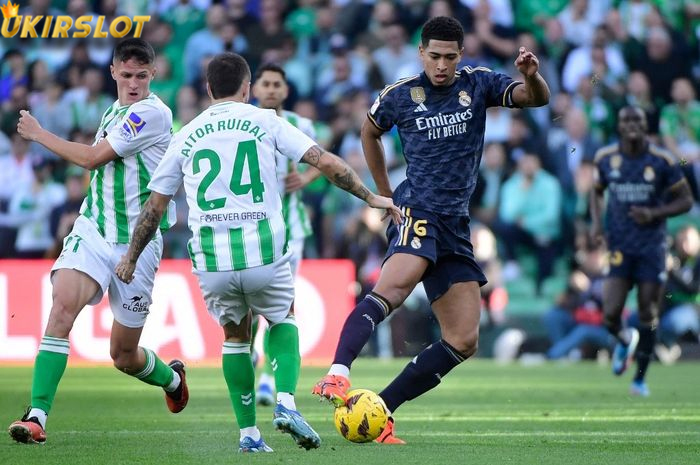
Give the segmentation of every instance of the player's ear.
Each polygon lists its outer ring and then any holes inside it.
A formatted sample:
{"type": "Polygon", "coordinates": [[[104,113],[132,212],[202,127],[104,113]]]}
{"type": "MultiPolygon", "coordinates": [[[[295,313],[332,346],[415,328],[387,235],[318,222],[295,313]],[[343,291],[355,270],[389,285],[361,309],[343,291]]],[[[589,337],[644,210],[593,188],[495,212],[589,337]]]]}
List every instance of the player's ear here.
{"type": "Polygon", "coordinates": [[[206,84],[206,88],[207,94],[211,100],[214,100],[214,98],[211,92],[210,86],[208,81],[206,84]]]}

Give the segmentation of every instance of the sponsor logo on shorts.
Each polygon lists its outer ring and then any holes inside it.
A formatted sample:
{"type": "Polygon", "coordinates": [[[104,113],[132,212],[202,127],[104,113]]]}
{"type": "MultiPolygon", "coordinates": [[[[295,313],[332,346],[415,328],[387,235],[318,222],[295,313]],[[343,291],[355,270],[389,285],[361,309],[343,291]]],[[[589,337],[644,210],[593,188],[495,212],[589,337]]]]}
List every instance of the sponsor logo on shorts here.
{"type": "Polygon", "coordinates": [[[143,296],[133,296],[128,302],[123,304],[123,309],[133,312],[140,313],[147,313],[149,305],[147,301],[143,301],[143,296]]]}
{"type": "Polygon", "coordinates": [[[420,240],[418,237],[414,237],[410,243],[412,248],[416,249],[420,249],[422,245],[420,240]]]}

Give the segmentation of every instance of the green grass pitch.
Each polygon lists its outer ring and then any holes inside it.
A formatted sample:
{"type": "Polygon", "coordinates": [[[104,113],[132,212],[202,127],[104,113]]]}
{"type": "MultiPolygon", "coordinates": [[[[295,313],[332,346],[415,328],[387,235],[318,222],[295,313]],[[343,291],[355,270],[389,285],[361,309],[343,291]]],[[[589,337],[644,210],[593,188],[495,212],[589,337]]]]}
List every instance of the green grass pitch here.
{"type": "MultiPolygon", "coordinates": [[[[344,441],[334,429],[330,404],[320,403],[309,394],[312,384],[325,372],[320,368],[303,367],[297,397],[298,406],[322,437],[322,448],[308,452],[297,448],[289,437],[273,430],[270,407],[258,407],[258,423],[274,454],[237,455],[238,432],[220,369],[213,367],[189,366],[188,377],[191,395],[187,409],[175,416],[167,412],[160,389],[142,384],[108,367],[71,367],[65,372],[49,422],[47,445],[39,446],[16,445],[6,434],[0,442],[0,464],[195,464],[268,463],[394,465],[421,464],[569,464],[700,464],[700,364],[682,363],[672,366],[651,365],[649,380],[652,396],[646,399],[632,398],[627,394],[630,376],[612,377],[609,367],[587,362],[573,365],[547,364],[537,366],[499,365],[487,360],[473,360],[455,369],[437,389],[403,406],[396,414],[398,434],[409,443],[405,446],[357,445],[344,441]]],[[[28,401],[31,378],[30,367],[0,367],[0,420],[5,427],[20,414],[28,401]]],[[[353,370],[353,385],[379,391],[406,362],[359,359],[353,370]]]]}

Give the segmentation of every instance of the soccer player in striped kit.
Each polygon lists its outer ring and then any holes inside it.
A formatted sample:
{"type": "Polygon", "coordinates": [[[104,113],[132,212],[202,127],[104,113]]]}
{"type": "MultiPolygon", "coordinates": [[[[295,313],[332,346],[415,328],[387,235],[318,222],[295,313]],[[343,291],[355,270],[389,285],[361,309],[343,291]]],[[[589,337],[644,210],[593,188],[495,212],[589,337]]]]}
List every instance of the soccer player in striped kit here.
{"type": "MultiPolygon", "coordinates": [[[[311,233],[311,226],[308,214],[302,200],[301,190],[320,175],[320,171],[313,166],[307,165],[305,170],[300,171],[296,163],[288,159],[285,155],[277,153],[277,174],[282,200],[283,215],[286,227],[287,245],[291,253],[290,264],[293,276],[295,279],[303,256],[304,241],[311,233]]],[[[260,108],[271,109],[310,138],[316,141],[316,136],[312,121],[293,112],[284,110],[283,105],[288,96],[289,91],[285,71],[278,65],[271,63],[261,65],[257,70],[252,91],[260,108]]],[[[274,391],[274,379],[271,358],[267,349],[269,341],[269,330],[265,330],[263,346],[265,353],[263,372],[259,378],[256,396],[258,405],[271,405],[275,402],[274,391]]],[[[257,333],[257,319],[255,319],[252,332],[253,338],[257,333]]]]}
{"type": "Polygon", "coordinates": [[[277,361],[275,376],[278,399],[273,416],[273,424],[277,429],[290,434],[298,445],[307,449],[320,447],[320,438],[297,410],[294,398],[300,367],[298,330],[291,312],[294,296],[294,286],[276,170],[276,160],[278,152],[293,161],[302,161],[319,169],[330,181],[376,208],[388,208],[395,222],[400,222],[401,214],[390,198],[378,196],[370,192],[351,168],[340,158],[323,150],[312,140],[273,111],[258,108],[248,104],[251,75],[247,62],[236,53],[222,53],[213,58],[207,69],[207,87],[212,104],[174,136],[173,140],[148,187],[152,192],[139,219],[129,249],[116,268],[118,277],[128,283],[133,279],[134,265],[158,228],[159,220],[173,195],[183,183],[189,208],[188,222],[193,235],[188,244],[194,268],[209,313],[223,328],[222,366],[232,404],[240,430],[239,452],[271,452],[256,426],[255,377],[250,352],[250,322],[252,316],[263,315],[270,325],[269,352],[277,361]]]}
{"type": "MultiPolygon", "coordinates": [[[[150,350],[139,346],[139,339],[149,311],[155,274],[160,262],[162,251],[162,238],[159,231],[136,265],[136,279],[127,285],[115,277],[114,267],[132,239],[134,226],[148,195],[147,184],[165,152],[171,139],[172,117],[170,109],[156,96],[150,92],[150,83],[155,75],[153,48],[145,41],[133,38],[122,41],[115,48],[110,71],[117,84],[118,99],[104,113],[92,146],[67,141],[42,128],[35,118],[23,109],[18,124],[18,133],[26,139],[40,143],[62,158],[91,171],[90,186],[72,231],[65,239],[62,251],[52,268],[53,302],[47,326],[35,360],[30,407],[22,418],[9,426],[9,433],[15,441],[23,443],[42,443],[46,441],[45,427],[58,385],[66,367],[69,350],[69,334],[76,318],[85,306],[98,304],[107,291],[114,318],[110,342],[110,353],[116,368],[146,383],[165,389],[168,408],[174,413],[181,411],[187,403],[188,394],[183,363],[174,359],[168,366],[150,350]]],[[[175,221],[174,204],[169,202],[167,212],[158,219],[161,229],[168,229],[175,221]]]]}

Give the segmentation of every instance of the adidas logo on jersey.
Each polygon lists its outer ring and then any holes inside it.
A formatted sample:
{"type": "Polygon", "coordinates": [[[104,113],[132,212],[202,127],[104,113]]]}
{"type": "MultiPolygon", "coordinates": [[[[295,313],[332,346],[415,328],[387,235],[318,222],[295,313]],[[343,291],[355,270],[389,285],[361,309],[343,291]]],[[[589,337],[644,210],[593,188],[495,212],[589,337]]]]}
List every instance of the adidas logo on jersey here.
{"type": "Polygon", "coordinates": [[[427,107],[423,104],[425,103],[420,103],[414,110],[414,112],[422,112],[427,111],[427,107]]]}

